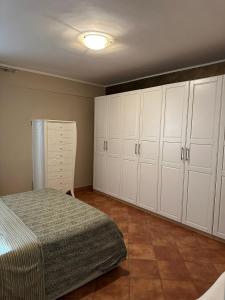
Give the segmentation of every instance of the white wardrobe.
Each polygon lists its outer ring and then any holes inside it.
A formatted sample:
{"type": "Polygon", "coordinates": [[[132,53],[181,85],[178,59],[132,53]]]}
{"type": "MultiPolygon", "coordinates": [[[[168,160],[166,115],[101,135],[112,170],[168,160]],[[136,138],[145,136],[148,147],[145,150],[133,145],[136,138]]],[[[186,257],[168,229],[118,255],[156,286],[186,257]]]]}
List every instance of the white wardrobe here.
{"type": "Polygon", "coordinates": [[[224,136],[225,128],[225,87],[222,97],[222,88],[223,76],[218,76],[197,80],[173,84],[135,91],[100,97],[95,98],[95,136],[94,159],[94,189],[124,200],[131,203],[190,226],[209,233],[213,233],[221,237],[225,237],[225,163],[223,154],[225,146],[224,136]],[[221,107],[223,112],[221,117],[221,107]]]}
{"type": "Polygon", "coordinates": [[[32,120],[32,135],[33,169],[33,186],[34,190],[43,189],[48,187],[57,189],[66,192],[70,191],[74,197],[74,177],[75,169],[76,149],[77,139],[76,122],[68,121],[44,120],[32,120]]]}

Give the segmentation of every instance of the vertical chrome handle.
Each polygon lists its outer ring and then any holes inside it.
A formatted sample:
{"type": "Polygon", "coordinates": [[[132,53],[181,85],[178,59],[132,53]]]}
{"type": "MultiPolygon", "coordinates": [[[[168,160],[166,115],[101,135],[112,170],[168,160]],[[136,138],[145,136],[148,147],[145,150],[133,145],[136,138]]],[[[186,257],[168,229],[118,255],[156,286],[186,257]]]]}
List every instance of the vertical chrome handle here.
{"type": "Polygon", "coordinates": [[[138,153],[140,156],[140,149],[141,145],[139,143],[138,145],[138,153]]]}
{"type": "Polygon", "coordinates": [[[106,141],[104,141],[103,148],[104,152],[106,149],[106,143],[105,145],[106,141]]]}
{"type": "Polygon", "coordinates": [[[188,148],[186,148],[186,152],[185,156],[187,161],[190,161],[190,149],[188,148]]]}
{"type": "Polygon", "coordinates": [[[108,141],[106,141],[106,151],[108,151],[108,141]]]}
{"type": "Polygon", "coordinates": [[[181,147],[181,160],[184,160],[184,147],[181,147]]]}
{"type": "Polygon", "coordinates": [[[138,144],[136,142],[135,144],[135,155],[137,155],[137,148],[138,144]]]}

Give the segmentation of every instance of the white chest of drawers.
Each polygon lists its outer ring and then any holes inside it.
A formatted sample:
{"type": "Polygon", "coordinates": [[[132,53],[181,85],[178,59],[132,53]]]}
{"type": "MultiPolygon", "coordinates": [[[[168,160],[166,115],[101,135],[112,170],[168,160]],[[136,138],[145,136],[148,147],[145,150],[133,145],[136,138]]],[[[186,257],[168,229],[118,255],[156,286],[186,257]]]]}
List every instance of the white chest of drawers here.
{"type": "Polygon", "coordinates": [[[74,185],[75,165],[76,153],[77,137],[76,122],[70,121],[42,120],[32,120],[32,145],[33,167],[33,186],[34,190],[46,188],[54,188],[66,192],[70,191],[74,197],[74,185]]]}

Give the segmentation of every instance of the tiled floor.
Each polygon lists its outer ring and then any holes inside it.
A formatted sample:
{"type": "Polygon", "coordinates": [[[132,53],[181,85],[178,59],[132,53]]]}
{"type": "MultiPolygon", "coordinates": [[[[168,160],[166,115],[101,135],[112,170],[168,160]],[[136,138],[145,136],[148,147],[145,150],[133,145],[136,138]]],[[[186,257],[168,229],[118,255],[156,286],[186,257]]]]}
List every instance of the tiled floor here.
{"type": "Polygon", "coordinates": [[[113,218],[120,228],[123,233],[128,250],[128,258],[121,266],[75,291],[61,298],[61,300],[190,300],[195,299],[204,293],[225,269],[225,244],[213,240],[196,233],[173,224],[112,199],[90,191],[78,192],[77,197],[89,204],[103,211],[113,218]]]}

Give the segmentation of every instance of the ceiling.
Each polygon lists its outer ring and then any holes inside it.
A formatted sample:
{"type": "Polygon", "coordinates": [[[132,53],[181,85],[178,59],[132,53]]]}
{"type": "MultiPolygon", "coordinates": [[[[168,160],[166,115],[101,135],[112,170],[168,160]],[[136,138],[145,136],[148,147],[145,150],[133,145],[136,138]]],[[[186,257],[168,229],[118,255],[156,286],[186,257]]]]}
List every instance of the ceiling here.
{"type": "Polygon", "coordinates": [[[0,63],[26,68],[104,85],[109,85],[145,76],[225,59],[225,0],[219,0],[121,0],[13,0],[0,0],[0,63]],[[112,35],[116,41],[109,48],[96,52],[87,49],[79,43],[78,38],[79,33],[87,30],[96,31],[102,31],[112,35]]]}

